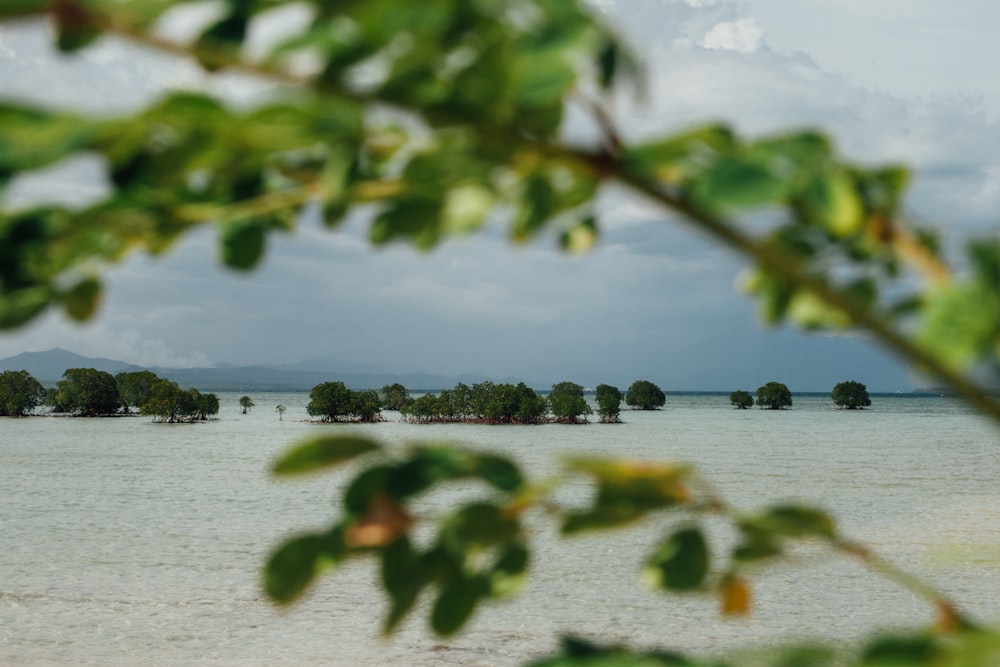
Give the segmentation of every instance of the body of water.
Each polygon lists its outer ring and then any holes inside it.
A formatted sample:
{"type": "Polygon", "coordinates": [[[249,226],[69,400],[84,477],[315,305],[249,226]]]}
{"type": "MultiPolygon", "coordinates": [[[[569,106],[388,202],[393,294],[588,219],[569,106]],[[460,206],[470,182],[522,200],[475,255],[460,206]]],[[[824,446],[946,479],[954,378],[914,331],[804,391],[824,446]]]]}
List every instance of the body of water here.
{"type": "MultiPolygon", "coordinates": [[[[732,411],[725,396],[673,394],[660,412],[623,412],[624,424],[572,426],[414,425],[390,421],[372,425],[323,425],[306,422],[306,394],[255,394],[252,413],[240,415],[237,394],[221,394],[222,412],[215,422],[189,425],[152,424],[147,418],[37,418],[0,420],[0,665],[515,665],[553,651],[562,633],[709,654],[807,636],[859,641],[877,628],[931,624],[935,614],[927,605],[847,560],[809,547],[798,551],[793,565],[762,569],[755,577],[755,612],[746,620],[721,620],[710,597],[655,594],[642,585],[638,570],[651,544],[670,527],[669,518],[607,535],[559,540],[538,517],[531,575],[518,597],[480,609],[465,633],[454,639],[438,640],[426,630],[425,614],[415,615],[388,641],[378,638],[385,606],[375,585],[377,570],[359,561],[324,579],[302,603],[280,612],[262,598],[258,573],[269,552],[285,535],[329,524],[345,473],[279,482],[268,477],[269,464],[295,440],[323,432],[362,432],[391,443],[441,439],[513,455],[533,478],[556,473],[561,454],[594,454],[693,462],[727,502],[749,511],[780,500],[801,500],[829,509],[847,534],[944,590],[977,618],[1000,622],[1000,431],[951,398],[875,397],[871,410],[837,411],[826,397],[798,397],[788,411],[732,411]],[[281,422],[273,407],[280,403],[289,407],[281,422]]],[[[717,544],[732,538],[723,525],[708,526],[717,544]]],[[[583,497],[589,491],[582,482],[566,491],[583,497]]]]}

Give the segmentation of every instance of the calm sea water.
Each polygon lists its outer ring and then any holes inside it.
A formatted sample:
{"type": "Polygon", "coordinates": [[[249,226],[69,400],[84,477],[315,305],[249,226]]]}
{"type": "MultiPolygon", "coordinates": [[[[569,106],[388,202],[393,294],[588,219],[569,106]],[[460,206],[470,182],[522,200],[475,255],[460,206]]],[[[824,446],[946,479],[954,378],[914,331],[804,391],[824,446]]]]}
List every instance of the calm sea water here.
{"type": "MultiPolygon", "coordinates": [[[[750,510],[782,499],[798,499],[828,507],[848,535],[871,544],[884,556],[941,587],[979,618],[1000,623],[1000,430],[948,398],[880,397],[864,412],[836,411],[825,397],[796,397],[795,409],[779,412],[731,410],[722,396],[671,396],[664,411],[624,413],[624,425],[506,427],[459,425],[417,426],[390,421],[366,427],[306,423],[306,394],[256,394],[253,412],[239,415],[236,395],[223,394],[220,420],[200,425],[154,425],[144,418],[95,419],[43,418],[0,420],[0,665],[514,665],[552,651],[561,633],[711,654],[739,645],[761,646],[795,637],[865,638],[874,628],[930,623],[934,613],[918,600],[851,563],[809,547],[798,551],[794,566],[762,570],[755,579],[755,614],[741,621],[720,620],[712,599],[651,593],[639,580],[639,566],[652,541],[670,526],[662,522],[604,536],[559,540],[539,521],[531,576],[520,596],[480,611],[463,636],[439,640],[426,631],[425,615],[415,616],[390,640],[378,639],[384,605],[373,583],[378,573],[362,562],[326,578],[303,603],[279,613],[260,595],[259,570],[270,549],[286,534],[328,524],[343,474],[292,482],[271,481],[266,470],[278,454],[297,439],[321,432],[359,430],[390,442],[442,439],[514,454],[534,477],[554,472],[563,453],[592,453],[693,462],[731,504],[750,510]],[[282,422],[273,408],[280,402],[289,407],[282,422]]],[[[712,537],[721,544],[731,538],[722,525],[711,525],[712,537]]],[[[566,491],[569,499],[587,494],[584,485],[566,491]]]]}

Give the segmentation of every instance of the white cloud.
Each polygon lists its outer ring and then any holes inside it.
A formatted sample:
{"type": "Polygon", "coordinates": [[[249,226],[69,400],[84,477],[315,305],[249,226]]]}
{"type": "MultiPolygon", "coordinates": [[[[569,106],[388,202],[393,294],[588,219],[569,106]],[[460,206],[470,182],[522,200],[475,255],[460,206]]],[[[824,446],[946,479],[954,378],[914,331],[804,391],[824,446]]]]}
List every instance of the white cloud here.
{"type": "Polygon", "coordinates": [[[726,21],[718,23],[705,35],[701,45],[707,49],[718,50],[728,50],[746,53],[752,53],[766,47],[766,31],[752,18],[744,18],[733,21],[726,21]]]}

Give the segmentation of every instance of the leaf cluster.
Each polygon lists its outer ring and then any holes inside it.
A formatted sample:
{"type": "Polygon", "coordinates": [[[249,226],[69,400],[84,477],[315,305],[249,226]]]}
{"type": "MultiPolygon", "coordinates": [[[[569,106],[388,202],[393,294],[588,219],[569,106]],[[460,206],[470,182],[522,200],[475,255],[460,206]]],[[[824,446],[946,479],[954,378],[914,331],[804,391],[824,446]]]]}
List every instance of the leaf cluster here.
{"type": "Polygon", "coordinates": [[[625,395],[625,400],[626,404],[635,408],[643,410],[652,410],[663,406],[666,402],[666,398],[662,390],[653,382],[646,380],[636,380],[630,386],[625,395]]]}
{"type": "Polygon", "coordinates": [[[581,416],[586,422],[586,415],[592,414],[593,410],[586,401],[584,397],[584,388],[580,385],[567,381],[555,384],[547,397],[550,411],[557,422],[574,424],[579,423],[581,416]]]}
{"type": "Polygon", "coordinates": [[[140,413],[153,416],[154,420],[170,423],[181,422],[204,421],[217,414],[220,408],[220,402],[217,395],[212,393],[202,393],[197,388],[181,389],[177,383],[163,378],[158,378],[150,387],[147,397],[140,407],[140,413]]]}
{"type": "Polygon", "coordinates": [[[731,392],[729,398],[730,403],[737,409],[748,409],[754,405],[754,398],[748,391],[742,390],[736,390],[731,392]]]}
{"type": "Polygon", "coordinates": [[[324,437],[304,442],[277,461],[273,471],[282,477],[326,470],[360,456],[380,454],[381,458],[364,469],[346,486],[340,503],[341,517],[327,530],[303,534],[289,539],[272,553],[264,572],[264,587],[272,600],[285,605],[300,597],[322,572],[353,558],[373,557],[380,563],[381,583],[390,601],[383,631],[391,632],[415,607],[421,594],[434,590],[430,616],[431,627],[440,635],[451,635],[464,625],[480,603],[508,596],[519,587],[528,566],[527,536],[519,518],[518,499],[525,482],[518,468],[506,458],[439,445],[415,447],[399,456],[391,456],[375,441],[353,437],[324,437]],[[478,480],[485,490],[439,520],[432,538],[422,547],[412,535],[416,513],[407,505],[434,487],[462,480],[478,480]]]}
{"type": "Polygon", "coordinates": [[[470,386],[460,382],[452,390],[443,390],[437,394],[429,393],[412,400],[400,409],[405,420],[420,423],[443,422],[470,422],[492,424],[538,424],[545,421],[549,408],[549,401],[522,382],[516,385],[487,381],[470,386]]]}
{"type": "Polygon", "coordinates": [[[375,422],[381,420],[382,400],[377,392],[370,390],[349,390],[342,381],[320,383],[310,390],[310,401],[306,408],[309,415],[318,417],[323,421],[335,422],[341,421],[375,422]]]}
{"type": "Polygon", "coordinates": [[[620,423],[620,419],[621,403],[624,396],[618,388],[607,384],[599,384],[595,390],[595,399],[597,403],[601,423],[620,423]]]}
{"type": "Polygon", "coordinates": [[[835,405],[849,409],[862,409],[871,405],[871,400],[866,386],[862,383],[851,380],[837,383],[831,392],[831,397],[835,405]]]}
{"type": "Polygon", "coordinates": [[[46,389],[28,371],[24,370],[17,371],[11,370],[0,371],[0,416],[11,416],[16,417],[29,415],[36,407],[44,404],[46,396],[46,389]]]}
{"type": "Polygon", "coordinates": [[[774,381],[770,381],[757,389],[756,396],[756,403],[759,407],[773,410],[777,410],[793,406],[792,394],[786,385],[782,383],[774,381]]]}

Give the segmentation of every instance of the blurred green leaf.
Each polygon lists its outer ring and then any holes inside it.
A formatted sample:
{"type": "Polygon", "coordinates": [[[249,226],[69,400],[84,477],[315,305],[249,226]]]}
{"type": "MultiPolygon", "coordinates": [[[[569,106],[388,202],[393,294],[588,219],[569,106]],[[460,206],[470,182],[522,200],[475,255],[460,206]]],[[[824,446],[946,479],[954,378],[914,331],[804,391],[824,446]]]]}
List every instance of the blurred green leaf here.
{"type": "Polygon", "coordinates": [[[751,524],[740,524],[741,539],[734,547],[732,553],[734,560],[745,563],[765,560],[779,556],[783,553],[782,541],[779,536],[770,531],[759,528],[751,524]]]}
{"type": "Polygon", "coordinates": [[[937,659],[941,657],[930,634],[917,636],[897,636],[880,638],[871,643],[864,651],[861,663],[864,667],[902,667],[908,665],[920,666],[936,664],[937,659]]]}
{"type": "Polygon", "coordinates": [[[441,528],[441,542],[456,552],[463,552],[472,546],[487,547],[511,542],[520,538],[521,531],[518,521],[495,504],[482,501],[465,505],[446,519],[441,528]]]}
{"type": "Polygon", "coordinates": [[[413,549],[409,539],[404,536],[382,549],[381,558],[381,571],[382,585],[392,602],[383,629],[384,634],[389,635],[409,613],[415,605],[420,593],[429,580],[427,568],[423,567],[423,563],[419,555],[413,549]]]}
{"type": "Polygon", "coordinates": [[[438,636],[450,636],[459,630],[470,618],[477,604],[488,592],[488,584],[481,575],[460,575],[442,585],[440,593],[434,603],[431,615],[431,627],[438,636]]]}
{"type": "Polygon", "coordinates": [[[741,521],[741,525],[751,526],[755,529],[760,530],[784,537],[794,538],[813,537],[832,538],[836,536],[836,525],[833,519],[825,511],[810,507],[795,505],[782,505],[770,508],[758,515],[741,521]]]}
{"type": "Polygon", "coordinates": [[[32,14],[39,14],[49,9],[52,4],[52,0],[6,0],[0,7],[0,19],[15,18],[32,14]]]}
{"type": "Polygon", "coordinates": [[[957,368],[964,368],[983,355],[992,353],[1000,336],[1000,292],[980,283],[950,283],[940,287],[929,295],[925,307],[924,321],[918,340],[940,359],[957,368]]]}
{"type": "Polygon", "coordinates": [[[473,467],[475,474],[494,487],[502,491],[511,492],[519,490],[523,485],[525,480],[519,469],[509,458],[488,454],[480,454],[475,456],[473,467]]]}
{"type": "Polygon", "coordinates": [[[843,170],[835,169],[818,174],[805,189],[801,199],[807,221],[826,230],[835,238],[845,238],[858,232],[864,225],[864,210],[853,181],[843,170]]]}
{"type": "Polygon", "coordinates": [[[346,510],[351,514],[357,516],[363,515],[368,508],[371,500],[377,493],[381,492],[385,493],[389,480],[397,471],[396,467],[388,465],[379,465],[365,469],[350,482],[345,491],[343,503],[346,510]]]}
{"type": "Polygon", "coordinates": [[[709,572],[710,550],[702,532],[696,527],[686,527],[675,532],[657,546],[654,552],[647,560],[644,567],[645,578],[652,587],[677,592],[691,591],[700,588],[704,583],[709,572]]]}
{"type": "Polygon", "coordinates": [[[695,178],[691,185],[690,195],[693,202],[700,208],[710,211],[724,211],[770,204],[778,204],[784,201],[790,190],[789,178],[781,176],[767,161],[737,156],[728,156],[723,158],[695,178]]]}
{"type": "Polygon", "coordinates": [[[264,589],[271,600],[282,605],[291,603],[300,597],[319,574],[341,561],[346,555],[347,549],[339,532],[335,530],[328,533],[311,533],[298,536],[288,540],[273,553],[266,564],[264,572],[264,589]]]}
{"type": "Polygon", "coordinates": [[[96,309],[101,295],[101,283],[97,279],[89,278],[81,281],[63,295],[63,303],[66,311],[70,318],[77,321],[84,321],[90,318],[96,309]]]}
{"type": "Polygon", "coordinates": [[[621,461],[604,459],[574,458],[567,461],[570,469],[592,475],[597,485],[597,493],[591,508],[581,512],[567,512],[562,528],[563,534],[572,534],[581,531],[619,527],[641,518],[651,511],[669,508],[686,503],[690,500],[690,491],[685,481],[691,470],[687,466],[657,463],[621,461]]]}
{"type": "Polygon", "coordinates": [[[99,133],[102,123],[69,114],[59,114],[10,103],[0,103],[0,173],[13,174],[49,165],[88,147],[99,133]]]}
{"type": "Polygon", "coordinates": [[[662,651],[655,651],[640,653],[631,651],[624,646],[603,646],[575,637],[563,637],[561,651],[555,656],[530,663],[529,667],[726,667],[726,663],[716,661],[706,662],[690,660],[678,653],[662,651]]]}
{"type": "Polygon", "coordinates": [[[4,294],[0,302],[0,329],[11,329],[21,326],[46,309],[53,294],[50,288],[43,286],[20,289],[4,294]]]}
{"type": "Polygon", "coordinates": [[[255,219],[231,221],[222,227],[221,254],[223,262],[230,268],[241,271],[248,271],[256,267],[263,255],[266,241],[264,224],[260,221],[255,219]]]}
{"type": "Polygon", "coordinates": [[[83,4],[72,0],[54,0],[51,4],[51,12],[53,16],[57,33],[56,42],[59,49],[67,53],[78,50],[88,45],[100,34],[100,30],[88,10],[83,4]]]}
{"type": "Polygon", "coordinates": [[[504,598],[514,594],[521,588],[525,579],[530,557],[530,553],[523,543],[517,542],[507,546],[498,559],[488,574],[489,580],[489,592],[491,597],[498,598],[504,598]]]}
{"type": "Polygon", "coordinates": [[[322,436],[301,443],[283,455],[273,466],[273,474],[280,476],[287,476],[320,471],[342,464],[367,453],[379,450],[381,446],[369,439],[351,436],[322,436]]]}
{"type": "Polygon", "coordinates": [[[564,251],[572,253],[580,253],[585,252],[591,249],[597,241],[598,235],[598,230],[596,222],[593,217],[587,217],[575,224],[571,227],[563,231],[560,237],[560,246],[564,251]]]}
{"type": "Polygon", "coordinates": [[[728,150],[734,145],[734,135],[728,127],[719,125],[709,125],[692,129],[675,136],[635,146],[629,146],[622,157],[622,161],[626,168],[649,178],[669,184],[675,184],[688,179],[716,158],[716,153],[728,150]]]}

